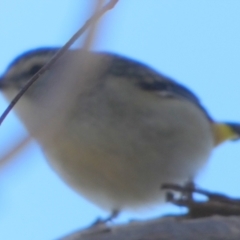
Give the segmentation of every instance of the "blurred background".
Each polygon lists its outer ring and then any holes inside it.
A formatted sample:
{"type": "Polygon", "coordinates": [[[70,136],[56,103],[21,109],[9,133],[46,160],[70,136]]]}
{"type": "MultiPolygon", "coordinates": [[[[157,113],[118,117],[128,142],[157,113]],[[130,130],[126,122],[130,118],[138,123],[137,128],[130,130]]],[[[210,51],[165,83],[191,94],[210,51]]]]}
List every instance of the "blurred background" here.
{"type": "MultiPolygon", "coordinates": [[[[240,69],[239,65],[240,49],[240,33],[239,29],[240,19],[240,0],[203,0],[199,1],[185,0],[120,0],[113,10],[105,15],[100,24],[98,37],[95,42],[93,48],[98,50],[109,51],[128,56],[143,62],[186,85],[198,95],[205,106],[216,120],[240,121],[240,93],[240,69]]],[[[33,141],[17,153],[11,161],[1,165],[0,172],[0,239],[39,240],[46,240],[55,239],[87,226],[99,217],[105,217],[109,214],[104,212],[81,197],[65,185],[49,167],[36,142],[33,141]]],[[[29,0],[16,1],[12,0],[2,0],[0,4],[0,44],[1,48],[0,69],[0,75],[4,72],[9,63],[18,55],[27,50],[44,46],[62,46],[90,15],[97,0],[50,0],[33,1],[29,0]]],[[[209,190],[218,191],[236,197],[240,197],[240,142],[229,142],[220,146],[214,151],[208,164],[197,178],[197,182],[200,186],[209,190]]],[[[4,156],[28,134],[12,112],[1,126],[0,137],[0,157],[4,156]]],[[[169,206],[165,208],[139,215],[123,213],[114,223],[126,222],[130,219],[144,219],[159,216],[165,213],[181,212],[185,210],[169,206]]],[[[5,99],[0,94],[0,111],[2,112],[7,106],[5,99]]]]}

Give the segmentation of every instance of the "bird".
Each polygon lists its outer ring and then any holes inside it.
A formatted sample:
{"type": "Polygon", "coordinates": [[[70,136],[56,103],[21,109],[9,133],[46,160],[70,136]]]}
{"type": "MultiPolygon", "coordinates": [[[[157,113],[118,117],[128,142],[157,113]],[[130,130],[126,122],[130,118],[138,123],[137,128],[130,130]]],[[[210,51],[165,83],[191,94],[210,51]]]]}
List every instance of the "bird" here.
{"type": "MultiPolygon", "coordinates": [[[[32,85],[19,101],[14,110],[21,120],[31,135],[39,144],[51,167],[60,177],[64,182],[91,202],[110,213],[126,211],[138,211],[152,208],[164,204],[164,191],[159,189],[163,183],[173,183],[182,184],[194,178],[204,167],[209,159],[214,148],[223,142],[229,140],[236,140],[240,138],[240,124],[231,122],[218,122],[213,119],[197,97],[186,87],[172,79],[162,74],[146,64],[130,58],[113,53],[92,51],[80,49],[70,49],[32,85]]],[[[39,70],[55,55],[59,48],[46,47],[30,50],[20,55],[10,64],[0,79],[0,90],[9,102],[15,96],[35,73],[39,70]]]]}

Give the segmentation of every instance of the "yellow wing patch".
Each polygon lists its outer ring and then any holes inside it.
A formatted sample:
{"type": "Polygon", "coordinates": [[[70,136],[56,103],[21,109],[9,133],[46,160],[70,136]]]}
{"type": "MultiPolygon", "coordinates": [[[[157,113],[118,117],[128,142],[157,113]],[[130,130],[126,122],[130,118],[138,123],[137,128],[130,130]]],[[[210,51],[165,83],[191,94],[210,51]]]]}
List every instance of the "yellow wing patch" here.
{"type": "Polygon", "coordinates": [[[235,130],[231,125],[232,124],[224,123],[214,123],[213,126],[213,131],[215,143],[215,147],[216,146],[227,140],[236,140],[240,138],[240,133],[236,131],[235,130]]]}

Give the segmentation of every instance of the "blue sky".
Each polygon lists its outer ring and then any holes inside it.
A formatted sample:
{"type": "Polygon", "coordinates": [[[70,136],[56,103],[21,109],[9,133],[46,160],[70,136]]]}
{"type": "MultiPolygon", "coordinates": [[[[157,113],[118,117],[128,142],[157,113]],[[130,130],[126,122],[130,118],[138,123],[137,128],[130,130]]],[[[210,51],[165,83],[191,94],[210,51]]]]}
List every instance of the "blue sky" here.
{"type": "MultiPolygon", "coordinates": [[[[240,84],[240,70],[239,63],[240,49],[239,14],[240,0],[203,0],[199,1],[185,0],[120,0],[115,9],[105,16],[101,25],[100,36],[94,48],[100,50],[116,52],[139,60],[186,85],[197,94],[214,118],[220,121],[240,121],[240,96],[239,92],[240,84]]],[[[39,240],[47,240],[54,239],[81,228],[93,222],[97,217],[108,215],[82,198],[62,183],[58,177],[48,166],[36,142],[32,141],[30,145],[18,153],[11,163],[6,166],[0,173],[0,239],[39,240]]],[[[6,68],[10,61],[23,51],[42,46],[62,46],[91,13],[90,8],[95,1],[83,0],[62,1],[50,0],[33,1],[27,0],[18,1],[8,0],[2,0],[0,4],[0,19],[1,45],[0,74],[6,68]]],[[[197,179],[199,185],[208,189],[240,197],[240,142],[229,142],[218,147],[213,153],[206,168],[197,179]]],[[[12,112],[1,127],[0,141],[2,155],[23,136],[28,134],[12,112]]],[[[8,105],[4,98],[0,95],[0,112],[8,105]]],[[[123,221],[132,216],[123,213],[119,221],[123,221]]],[[[156,214],[150,213],[145,217],[156,216],[156,214]]]]}

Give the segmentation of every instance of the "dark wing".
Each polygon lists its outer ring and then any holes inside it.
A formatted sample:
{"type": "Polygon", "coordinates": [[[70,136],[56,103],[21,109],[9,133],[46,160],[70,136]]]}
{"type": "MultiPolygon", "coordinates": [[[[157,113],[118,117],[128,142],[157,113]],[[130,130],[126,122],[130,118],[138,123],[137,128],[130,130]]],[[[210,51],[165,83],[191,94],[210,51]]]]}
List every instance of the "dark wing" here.
{"type": "Polygon", "coordinates": [[[167,77],[159,73],[146,65],[128,58],[113,54],[106,53],[106,57],[111,57],[110,63],[105,74],[110,74],[121,77],[126,77],[130,79],[135,79],[139,87],[144,90],[149,91],[156,91],[162,96],[166,97],[187,99],[193,103],[203,111],[210,120],[211,118],[201,104],[199,100],[192,92],[182,85],[167,77]]]}

